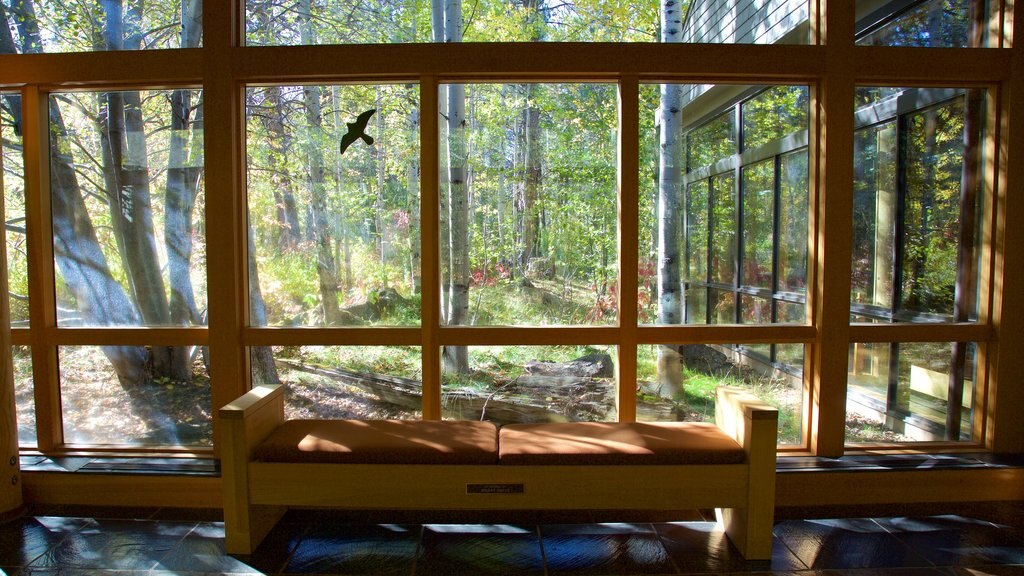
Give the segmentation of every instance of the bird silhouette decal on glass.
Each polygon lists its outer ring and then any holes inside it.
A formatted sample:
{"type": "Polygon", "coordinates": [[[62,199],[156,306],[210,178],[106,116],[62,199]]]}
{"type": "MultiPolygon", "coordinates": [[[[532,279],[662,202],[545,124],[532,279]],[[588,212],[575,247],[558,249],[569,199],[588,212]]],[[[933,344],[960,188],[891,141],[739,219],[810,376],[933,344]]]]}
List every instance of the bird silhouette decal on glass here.
{"type": "Polygon", "coordinates": [[[347,123],[348,130],[342,138],[340,142],[340,154],[343,154],[350,145],[360,138],[368,145],[373,145],[374,139],[365,133],[366,126],[370,118],[377,110],[371,109],[360,114],[357,118],[355,122],[347,123]]]}

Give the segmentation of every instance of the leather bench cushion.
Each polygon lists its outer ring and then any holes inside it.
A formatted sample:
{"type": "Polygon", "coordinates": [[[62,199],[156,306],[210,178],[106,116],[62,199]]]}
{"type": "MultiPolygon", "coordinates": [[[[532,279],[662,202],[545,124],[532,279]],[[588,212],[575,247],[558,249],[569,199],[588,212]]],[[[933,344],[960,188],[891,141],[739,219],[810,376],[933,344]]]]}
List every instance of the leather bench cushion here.
{"type": "Polygon", "coordinates": [[[470,421],[334,420],[288,420],[277,428],[255,451],[254,458],[268,462],[304,463],[421,464],[495,464],[497,460],[497,427],[489,422],[470,421]]]}
{"type": "Polygon", "coordinates": [[[744,462],[745,454],[740,445],[713,424],[693,422],[669,423],[611,423],[577,422],[569,423],[516,424],[502,427],[499,437],[499,463],[511,465],[623,465],[730,464],[744,462]]]}

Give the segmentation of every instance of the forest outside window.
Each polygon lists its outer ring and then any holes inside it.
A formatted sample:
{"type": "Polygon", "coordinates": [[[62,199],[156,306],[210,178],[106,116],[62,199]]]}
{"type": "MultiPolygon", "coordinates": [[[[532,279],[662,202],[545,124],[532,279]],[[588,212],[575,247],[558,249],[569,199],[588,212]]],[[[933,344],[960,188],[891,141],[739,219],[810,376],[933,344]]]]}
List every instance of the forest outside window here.
{"type": "MultiPolygon", "coordinates": [[[[192,89],[53,93],[49,98],[51,207],[57,324],[61,327],[200,327],[206,323],[206,290],[203,169],[202,92],[192,89]]],[[[62,348],[58,352],[66,441],[103,444],[212,445],[210,394],[205,355],[196,345],[155,346],[144,343],[62,348]],[[102,403],[75,400],[77,393],[89,389],[110,400],[102,403]],[[124,418],[125,422],[110,422],[113,417],[124,418]]]]}
{"type": "Polygon", "coordinates": [[[385,85],[349,85],[259,86],[246,89],[250,302],[249,323],[253,326],[414,326],[420,324],[419,151],[419,93],[416,85],[393,84],[385,85]],[[342,150],[349,124],[358,124],[350,143],[342,150]]]}
{"type": "Polygon", "coordinates": [[[0,24],[5,30],[9,27],[16,32],[13,45],[7,47],[0,39],[0,53],[53,53],[186,48],[196,48],[202,46],[202,0],[176,0],[172,2],[147,2],[132,0],[101,0],[90,2],[4,0],[0,5],[0,24]]]}
{"type": "Polygon", "coordinates": [[[999,346],[997,265],[1005,247],[992,210],[1004,180],[993,157],[1011,136],[992,105],[1014,81],[994,68],[1010,50],[971,51],[992,75],[960,80],[950,68],[924,67],[915,87],[881,86],[923,52],[888,46],[946,47],[927,54],[941,63],[963,63],[967,48],[997,45],[1005,4],[970,0],[857,0],[853,16],[860,48],[834,45],[813,33],[808,0],[690,0],[672,4],[683,26],[663,36],[658,3],[595,0],[464,3],[373,0],[231,0],[206,4],[217,45],[202,47],[201,1],[92,0],[78,3],[0,0],[0,54],[94,52],[98,54],[11,56],[0,98],[0,127],[19,441],[27,449],[213,453],[213,412],[249,384],[284,383],[291,418],[481,418],[501,423],[546,419],[671,421],[712,417],[714,385],[746,386],[780,409],[780,443],[792,449],[841,450],[841,434],[822,444],[815,426],[844,424],[850,449],[932,440],[974,447],[986,442],[992,351],[999,346]],[[507,43],[539,41],[555,53],[688,55],[688,48],[592,45],[574,42],[663,42],[824,45],[728,49],[766,64],[763,68],[720,59],[689,60],[669,73],[657,59],[595,64],[593,77],[560,62],[494,61],[529,49],[507,43]],[[821,227],[828,191],[826,134],[852,138],[855,158],[852,209],[852,262],[824,262],[838,246],[821,227]],[[850,323],[847,384],[822,377],[812,355],[845,321],[850,323]],[[852,135],[825,116],[832,70],[858,83],[852,135]],[[216,164],[205,166],[205,97],[226,113],[239,86],[244,112],[216,117],[216,164]],[[823,286],[850,273],[850,311],[819,307],[823,286]],[[492,41],[480,50],[343,45],[492,41]],[[876,71],[846,58],[868,53],[899,56],[876,71]],[[844,394],[849,404],[813,423],[808,414],[844,394]],[[757,85],[663,83],[671,78],[733,80],[757,85]],[[226,226],[207,226],[206,202],[216,206],[226,226]],[[373,52],[332,69],[332,57],[373,52]],[[375,67],[392,54],[413,54],[404,62],[375,67]],[[638,97],[641,111],[633,118],[618,118],[638,97]],[[311,56],[296,72],[288,57],[311,56]],[[207,199],[205,173],[218,187],[207,199]],[[796,55],[792,69],[775,55],[796,55]]]}
{"type": "Polygon", "coordinates": [[[442,86],[440,164],[442,171],[440,195],[440,267],[442,282],[442,324],[453,326],[614,325],[617,317],[617,290],[616,86],[608,84],[469,84],[442,86]]]}
{"type": "MultiPolygon", "coordinates": [[[[276,0],[246,0],[246,43],[250,45],[413,43],[462,41],[469,42],[659,42],[659,5],[656,1],[626,2],[619,0],[575,0],[568,2],[481,0],[477,2],[434,0],[428,2],[409,0],[301,0],[287,5],[276,0]]],[[[667,5],[673,20],[687,22],[674,33],[674,41],[693,43],[742,44],[769,44],[786,37],[790,42],[807,43],[808,0],[777,0],[770,2],[731,2],[720,0],[685,0],[667,5]]]]}

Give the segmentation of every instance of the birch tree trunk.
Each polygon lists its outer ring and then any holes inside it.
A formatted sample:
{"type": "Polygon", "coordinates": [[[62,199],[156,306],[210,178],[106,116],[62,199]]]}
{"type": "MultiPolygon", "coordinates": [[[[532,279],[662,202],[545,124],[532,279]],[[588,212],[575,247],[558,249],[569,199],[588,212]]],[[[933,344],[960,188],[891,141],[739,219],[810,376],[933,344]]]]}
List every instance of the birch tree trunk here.
{"type": "MultiPolygon", "coordinates": [[[[202,169],[196,166],[198,160],[190,155],[190,140],[202,139],[202,103],[197,101],[194,120],[192,120],[192,90],[174,90],[171,95],[171,128],[165,198],[165,211],[164,238],[167,255],[168,276],[170,284],[169,316],[172,326],[201,325],[200,315],[196,305],[194,289],[191,280],[191,259],[193,252],[193,215],[202,169]]],[[[182,48],[195,48],[200,44],[202,0],[183,1],[181,43],[182,48]]],[[[169,375],[173,380],[191,381],[191,355],[187,346],[170,348],[169,375]]]]}
{"type": "MultiPolygon", "coordinates": [[[[659,149],[658,237],[658,323],[664,325],[679,324],[682,320],[682,294],[680,256],[680,231],[681,165],[682,153],[681,134],[680,85],[669,83],[660,85],[659,117],[661,122],[659,149]]],[[[679,398],[683,390],[682,361],[679,346],[667,346],[658,347],[657,377],[659,394],[669,398],[679,398]]],[[[677,43],[681,41],[682,11],[679,0],[661,0],[661,42],[666,43],[677,43]]]]}
{"type": "MultiPolygon", "coordinates": [[[[460,84],[448,85],[448,134],[447,143],[450,249],[449,304],[447,325],[466,325],[468,321],[470,270],[469,253],[469,236],[466,123],[465,112],[465,86],[460,84]]],[[[461,0],[447,0],[445,6],[445,29],[447,42],[462,42],[462,13],[461,0]]],[[[444,352],[445,369],[460,374],[469,373],[468,350],[466,346],[447,346],[444,352]]]]}
{"type": "MultiPolygon", "coordinates": [[[[439,196],[439,273],[442,280],[440,299],[440,322],[447,325],[448,321],[450,283],[445,280],[451,277],[451,265],[449,211],[449,197],[445,180],[448,176],[447,167],[443,165],[438,165],[438,171],[441,178],[439,196]]],[[[447,41],[445,29],[445,0],[432,0],[432,8],[431,17],[433,42],[442,43],[447,41]]],[[[447,141],[448,111],[448,89],[446,85],[440,85],[438,97],[440,118],[445,122],[439,122],[440,137],[447,141]]],[[[439,164],[445,159],[439,158],[439,164]]]]}

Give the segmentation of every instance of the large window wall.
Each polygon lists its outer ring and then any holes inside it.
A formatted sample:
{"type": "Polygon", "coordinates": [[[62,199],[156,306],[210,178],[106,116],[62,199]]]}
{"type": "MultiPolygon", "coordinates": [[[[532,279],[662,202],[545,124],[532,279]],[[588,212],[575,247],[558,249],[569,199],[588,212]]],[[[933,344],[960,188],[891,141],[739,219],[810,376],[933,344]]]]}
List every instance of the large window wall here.
{"type": "MultiPolygon", "coordinates": [[[[74,36],[45,10],[19,20],[35,2],[2,3],[14,43],[0,45],[4,186],[20,441],[26,450],[215,453],[216,409],[254,384],[282,382],[292,417],[650,420],[704,419],[714,412],[710,390],[723,383],[750,387],[783,410],[779,441],[789,450],[836,456],[850,445],[942,440],[933,447],[1000,448],[998,397],[1015,398],[1007,380],[1015,305],[1003,288],[1018,284],[1008,219],[1014,210],[1010,101],[1017,48],[1007,48],[1004,6],[958,2],[826,3],[782,2],[768,34],[743,35],[752,22],[736,3],[733,25],[712,17],[724,2],[687,2],[687,38],[657,38],[657,11],[633,17],[608,9],[635,26],[597,29],[575,7],[523,15],[484,9],[471,23],[508,37],[450,36],[435,45],[429,13],[398,3],[376,24],[280,13],[270,3],[233,1],[183,9],[88,13],[94,36],[74,36]],[[935,4],[964,18],[965,31],[927,28],[935,4]],[[587,30],[595,43],[570,43],[587,30]]],[[[328,2],[323,15],[346,13],[328,2]]]]}

